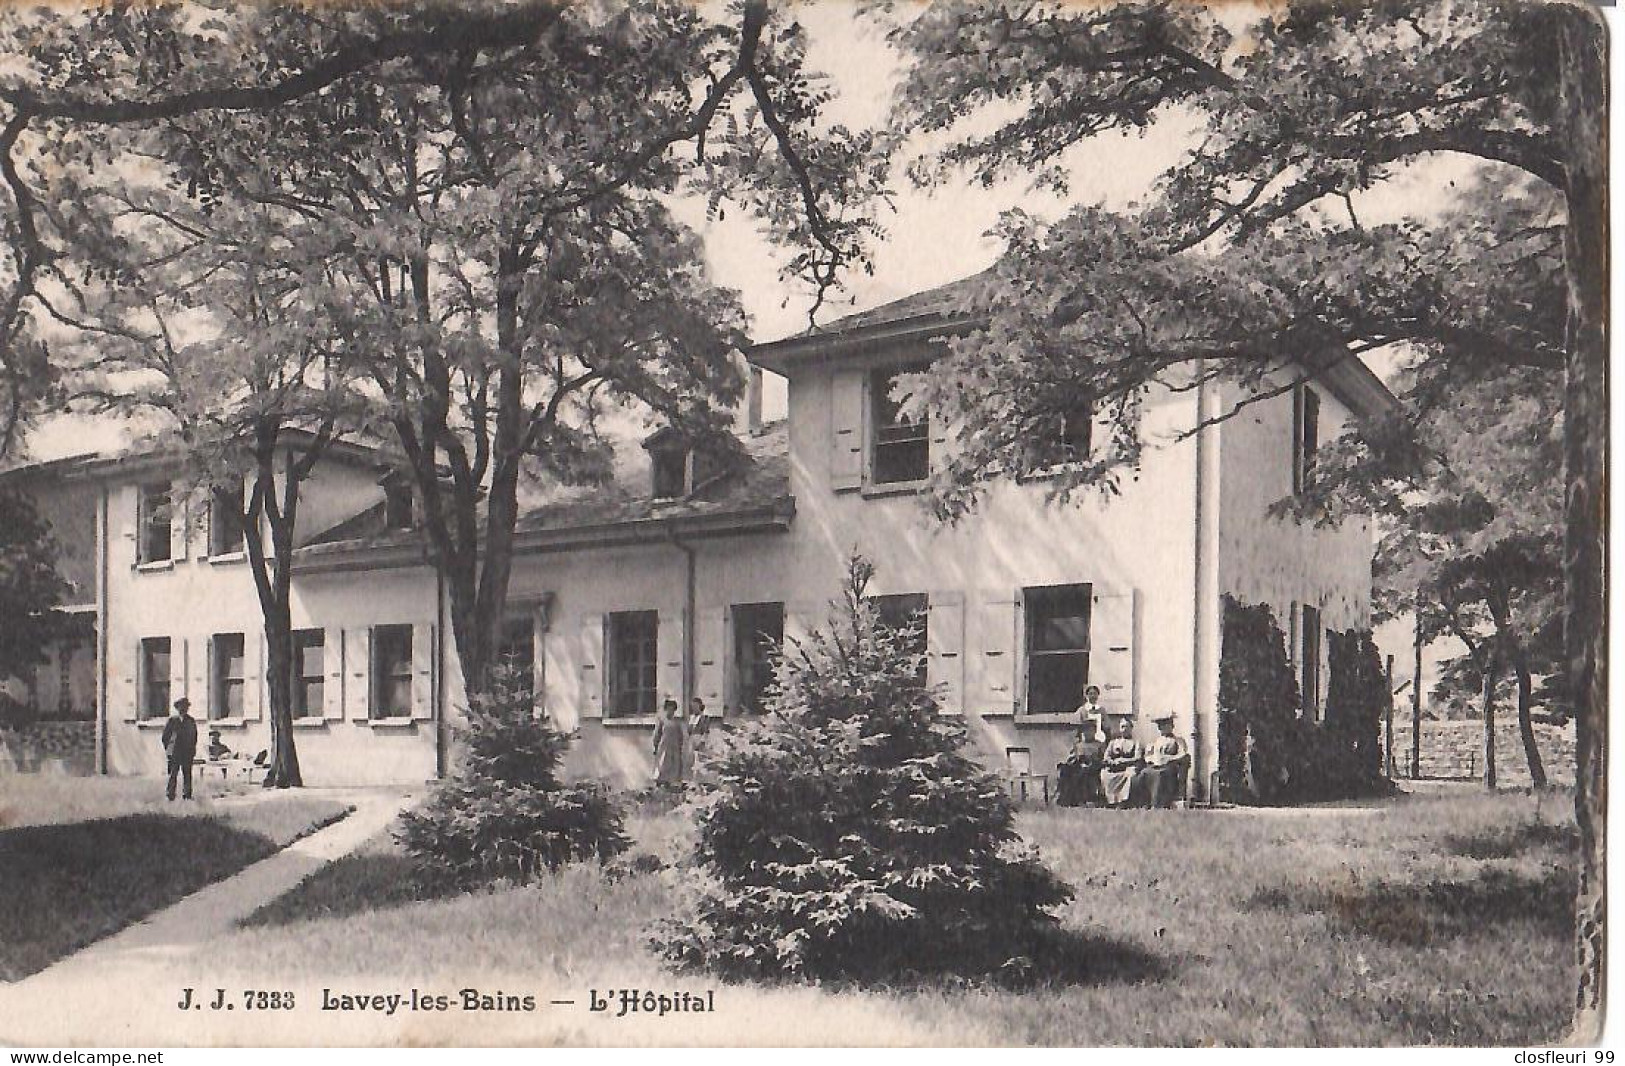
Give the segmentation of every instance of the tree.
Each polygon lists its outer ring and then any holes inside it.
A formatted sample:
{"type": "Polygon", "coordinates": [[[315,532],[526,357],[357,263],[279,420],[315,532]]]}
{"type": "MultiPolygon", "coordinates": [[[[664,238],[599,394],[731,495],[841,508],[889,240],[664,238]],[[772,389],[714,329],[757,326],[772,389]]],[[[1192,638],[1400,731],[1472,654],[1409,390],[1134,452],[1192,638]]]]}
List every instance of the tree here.
{"type": "MultiPolygon", "coordinates": [[[[1604,318],[1606,266],[1602,152],[1603,26],[1597,13],[1578,4],[1399,0],[1356,6],[1301,0],[1234,27],[1199,9],[1155,0],[1100,9],[1046,4],[935,5],[892,30],[912,62],[899,94],[898,127],[937,136],[946,145],[915,168],[928,181],[965,166],[986,182],[1015,171],[1062,185],[1065,152],[1103,130],[1140,128],[1179,107],[1203,120],[1203,134],[1157,190],[1156,202],[1130,220],[1084,209],[1048,228],[1018,218],[1006,227],[1011,251],[969,304],[995,313],[957,352],[993,351],[1018,384],[1064,381],[1133,420],[1132,399],[1150,380],[1197,357],[1244,369],[1203,368],[1244,379],[1285,358],[1346,358],[1401,340],[1420,346],[1445,373],[1541,361],[1565,373],[1565,671],[1576,702],[1578,754],[1576,806],[1584,856],[1579,890],[1577,1032],[1591,1034],[1600,1020],[1606,687],[1601,489],[1606,442],[1604,318]],[[1366,229],[1356,215],[1353,199],[1415,161],[1445,153],[1524,174],[1557,199],[1562,223],[1534,237],[1544,245],[1488,289],[1504,295],[1490,308],[1445,263],[1472,268],[1474,254],[1503,264],[1528,243],[1507,244],[1501,212],[1431,228],[1420,222],[1366,229]],[[1122,291],[1101,287],[1096,255],[1128,279],[1122,291]],[[1271,283],[1284,274],[1308,283],[1301,294],[1271,283]],[[992,121],[960,127],[961,119],[992,110],[992,121]],[[1092,352],[1085,336],[1117,341],[1092,352]],[[1160,296],[1154,315],[1139,305],[1160,296]]],[[[984,391],[976,378],[938,371],[934,399],[960,398],[970,452],[1001,450],[1019,464],[1020,450],[985,428],[1025,405],[1013,387],[984,391]]]]}
{"type": "Polygon", "coordinates": [[[40,516],[26,493],[14,487],[0,486],[0,577],[0,616],[7,620],[0,628],[0,677],[25,675],[46,658],[44,653],[58,633],[59,616],[55,613],[69,589],[56,569],[56,555],[48,523],[40,516]]]}
{"type": "Polygon", "coordinates": [[[766,717],[744,727],[714,768],[721,783],[701,809],[696,853],[698,902],[691,917],[672,920],[658,936],[668,958],[738,976],[853,977],[884,980],[909,972],[1010,972],[1043,948],[1037,935],[1054,921],[1047,911],[1070,898],[1071,892],[1019,841],[1010,800],[1000,781],[962,753],[964,730],[940,718],[935,695],[923,685],[923,654],[909,650],[918,629],[886,627],[866,594],[873,565],[855,556],[825,628],[791,644],[778,662],[766,717]]]}
{"type": "MultiPolygon", "coordinates": [[[[384,397],[418,492],[428,536],[450,594],[453,636],[467,689],[480,690],[505,600],[522,467],[557,477],[581,472],[600,402],[638,403],[697,436],[716,430],[738,385],[727,352],[743,339],[736,305],[703,281],[697,242],[671,219],[662,198],[679,191],[740,203],[794,252],[788,270],[811,283],[819,303],[878,231],[867,209],[882,179],[870,136],[819,124],[825,89],[804,67],[804,32],[754,0],[714,20],[676,1],[610,9],[529,0],[517,5],[230,9],[200,21],[197,7],[120,8],[75,16],[31,12],[11,33],[30,42],[31,77],[0,89],[17,131],[0,142],[0,158],[27,152],[105,156],[108,127],[161,127],[164,162],[179,167],[203,203],[234,201],[298,215],[341,238],[325,268],[335,327],[384,397]],[[18,140],[37,126],[69,134],[50,145],[18,140]]],[[[51,259],[72,244],[22,176],[10,182],[23,255],[51,259]]],[[[18,292],[36,294],[31,275],[19,274],[18,292]]]]}

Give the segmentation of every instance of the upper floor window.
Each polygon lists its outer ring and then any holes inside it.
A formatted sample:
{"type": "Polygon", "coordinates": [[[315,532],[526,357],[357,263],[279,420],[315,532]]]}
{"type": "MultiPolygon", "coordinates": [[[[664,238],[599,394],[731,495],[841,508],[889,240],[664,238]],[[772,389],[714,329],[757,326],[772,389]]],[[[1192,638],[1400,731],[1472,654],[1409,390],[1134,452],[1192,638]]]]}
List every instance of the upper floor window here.
{"type": "Polygon", "coordinates": [[[870,426],[870,481],[876,485],[924,481],[930,474],[930,431],[928,421],[922,414],[909,419],[900,412],[901,405],[894,393],[898,376],[923,372],[929,364],[920,363],[899,367],[882,368],[871,372],[869,380],[870,426]]]}
{"type": "Polygon", "coordinates": [[[413,646],[413,627],[409,625],[379,625],[372,629],[372,683],[371,718],[406,718],[411,713],[413,646]]]}
{"type": "Polygon", "coordinates": [[[656,712],[658,693],[658,612],[650,610],[620,612],[609,614],[607,623],[608,679],[609,685],[607,715],[623,717],[652,715],[656,712]]]}
{"type": "Polygon", "coordinates": [[[1051,466],[1083,460],[1087,458],[1093,446],[1094,406],[1088,399],[1080,396],[1068,404],[1063,410],[1049,417],[1045,436],[1040,446],[1044,449],[1043,458],[1051,466]]]}
{"type": "Polygon", "coordinates": [[[245,529],[243,516],[244,484],[240,479],[230,484],[213,488],[211,495],[209,516],[210,534],[210,555],[222,555],[241,551],[244,545],[245,529]]]}
{"type": "Polygon", "coordinates": [[[384,485],[385,501],[385,528],[389,530],[408,530],[413,528],[413,495],[410,486],[397,482],[384,485]]]}
{"type": "Polygon", "coordinates": [[[1028,588],[1023,594],[1026,640],[1026,712],[1030,714],[1062,714],[1075,710],[1089,681],[1092,586],[1086,584],[1028,588]]]}
{"type": "Polygon", "coordinates": [[[879,623],[895,631],[904,632],[908,638],[906,649],[908,653],[919,656],[917,673],[923,684],[928,666],[925,657],[928,646],[928,596],[923,593],[883,595],[873,597],[879,623]]]}
{"type": "Polygon", "coordinates": [[[170,561],[172,557],[172,503],[171,486],[168,482],[141,486],[138,513],[139,536],[138,543],[138,561],[142,563],[170,561]]]}
{"type": "Polygon", "coordinates": [[[1294,424],[1292,457],[1293,469],[1293,493],[1301,493],[1311,485],[1315,457],[1318,448],[1320,401],[1317,391],[1301,384],[1294,392],[1294,424]]]}

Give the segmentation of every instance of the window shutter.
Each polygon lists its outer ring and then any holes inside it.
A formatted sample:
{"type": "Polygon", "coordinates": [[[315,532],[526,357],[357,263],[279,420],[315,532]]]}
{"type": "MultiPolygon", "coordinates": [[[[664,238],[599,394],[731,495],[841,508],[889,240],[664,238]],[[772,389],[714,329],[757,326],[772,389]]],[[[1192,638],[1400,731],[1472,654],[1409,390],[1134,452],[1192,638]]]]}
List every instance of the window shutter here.
{"type": "Polygon", "coordinates": [[[661,611],[658,615],[657,642],[657,677],[658,699],[663,700],[669,697],[682,703],[684,697],[683,688],[684,625],[680,612],[661,611]]]}
{"type": "MultiPolygon", "coordinates": [[[[188,641],[184,638],[172,637],[170,648],[170,690],[169,697],[172,706],[175,700],[188,695],[187,659],[188,641]]],[[[161,708],[166,714],[169,708],[161,708]]]]}
{"type": "Polygon", "coordinates": [[[254,721],[262,719],[269,700],[267,680],[267,647],[261,631],[253,630],[244,633],[244,663],[243,716],[245,720],[254,721]]]}
{"type": "Polygon", "coordinates": [[[219,716],[216,706],[217,696],[214,683],[215,642],[211,636],[199,638],[197,642],[199,646],[188,662],[189,681],[186,693],[193,701],[193,717],[210,718],[219,716]]]}
{"type": "Polygon", "coordinates": [[[703,700],[706,712],[713,715],[721,715],[724,707],[734,698],[731,686],[728,682],[730,671],[729,611],[725,608],[700,609],[696,632],[696,662],[695,695],[703,700]]]}
{"type": "Polygon", "coordinates": [[[964,711],[964,594],[957,589],[930,593],[928,604],[927,633],[927,681],[938,693],[940,712],[946,715],[962,715],[964,711]]]}
{"type": "Polygon", "coordinates": [[[582,620],[580,640],[580,718],[585,719],[602,719],[605,691],[604,664],[605,619],[603,615],[589,615],[582,620]]]}
{"type": "Polygon", "coordinates": [[[864,420],[865,376],[861,370],[836,370],[832,376],[831,409],[832,414],[831,435],[830,476],[832,487],[836,492],[861,488],[864,466],[864,420]]]}
{"type": "Polygon", "coordinates": [[[323,672],[324,676],[322,717],[327,720],[343,720],[344,708],[343,630],[328,629],[324,631],[323,652],[323,672]]]}
{"type": "Polygon", "coordinates": [[[141,688],[137,681],[143,658],[141,645],[138,641],[134,646],[135,658],[128,668],[120,672],[116,678],[112,697],[115,703],[122,706],[122,721],[129,723],[140,721],[141,705],[140,698],[141,688]]]}
{"type": "Polygon", "coordinates": [[[935,472],[945,467],[950,456],[953,443],[957,436],[957,427],[948,421],[933,407],[929,417],[929,462],[930,470],[935,472]]]}
{"type": "Polygon", "coordinates": [[[176,561],[186,560],[190,536],[190,497],[183,482],[175,481],[171,486],[170,529],[172,559],[176,561]]]}
{"type": "Polygon", "coordinates": [[[344,717],[354,721],[367,721],[371,704],[369,684],[370,666],[371,630],[367,626],[344,629],[342,654],[344,675],[343,696],[344,717]]]}
{"type": "Polygon", "coordinates": [[[436,626],[431,623],[420,623],[413,627],[412,657],[411,716],[414,720],[428,720],[434,718],[434,677],[437,654],[436,639],[437,633],[436,626]]]}
{"type": "Polygon", "coordinates": [[[1021,598],[1019,589],[993,593],[983,604],[981,634],[981,690],[978,697],[976,710],[984,714],[1011,715],[1017,710],[1018,672],[1017,638],[1020,626],[1021,598]]]}
{"type": "Polygon", "coordinates": [[[130,501],[128,506],[113,507],[110,499],[109,510],[115,510],[119,517],[118,535],[133,543],[137,541],[142,518],[141,492],[139,486],[132,486],[129,491],[130,501]]]}
{"type": "MultiPolygon", "coordinates": [[[[1091,605],[1089,683],[1101,687],[1101,704],[1112,713],[1133,715],[1138,711],[1134,685],[1135,647],[1134,634],[1134,591],[1105,589],[1096,586],[1091,605]]],[[[1161,711],[1174,711],[1170,708],[1156,708],[1161,711]]]]}

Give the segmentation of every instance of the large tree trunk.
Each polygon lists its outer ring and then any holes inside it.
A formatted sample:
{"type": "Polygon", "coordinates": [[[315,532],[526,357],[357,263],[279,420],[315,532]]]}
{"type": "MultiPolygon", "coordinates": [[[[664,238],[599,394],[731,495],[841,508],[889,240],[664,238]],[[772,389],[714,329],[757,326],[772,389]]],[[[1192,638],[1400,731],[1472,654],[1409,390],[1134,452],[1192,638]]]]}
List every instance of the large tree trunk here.
{"type": "Polygon", "coordinates": [[[1576,918],[1576,947],[1579,972],[1572,1037],[1588,1043],[1600,1037],[1605,991],[1605,846],[1606,826],[1607,658],[1604,568],[1606,550],[1605,491],[1608,404],[1605,321],[1608,280],[1605,157],[1605,28],[1599,11],[1575,3],[1566,8],[1561,31],[1561,93],[1566,126],[1554,138],[1565,150],[1566,203],[1565,252],[1568,299],[1567,356],[1565,391],[1565,651],[1568,689],[1576,712],[1576,816],[1581,846],[1576,918]]]}
{"type": "Polygon", "coordinates": [[[1497,652],[1492,651],[1488,654],[1483,679],[1484,762],[1484,781],[1486,789],[1493,790],[1497,789],[1495,691],[1500,669],[1497,652]]]}
{"type": "Polygon", "coordinates": [[[271,764],[264,783],[266,787],[284,788],[302,787],[303,783],[292,723],[291,679],[293,662],[291,621],[284,611],[274,624],[268,622],[265,631],[267,652],[266,673],[271,731],[271,764]]]}
{"type": "Polygon", "coordinates": [[[291,466],[286,470],[282,504],[277,503],[275,465],[278,427],[266,427],[256,444],[257,475],[244,516],[245,542],[260,604],[267,650],[266,678],[271,732],[270,759],[264,786],[270,788],[303,787],[292,722],[291,693],[292,637],[291,614],[291,570],[294,545],[293,533],[299,500],[299,480],[291,466]],[[261,519],[267,520],[271,534],[271,557],[266,556],[261,519]]]}

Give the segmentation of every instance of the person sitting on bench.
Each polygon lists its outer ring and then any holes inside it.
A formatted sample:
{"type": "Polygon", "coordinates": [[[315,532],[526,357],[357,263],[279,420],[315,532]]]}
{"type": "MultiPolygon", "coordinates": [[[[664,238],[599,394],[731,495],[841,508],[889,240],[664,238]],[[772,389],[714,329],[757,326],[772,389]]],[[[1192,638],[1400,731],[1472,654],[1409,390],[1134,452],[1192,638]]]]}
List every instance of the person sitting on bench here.
{"type": "Polygon", "coordinates": [[[1184,741],[1174,734],[1174,717],[1171,713],[1154,718],[1160,735],[1148,747],[1144,774],[1148,780],[1149,804],[1154,808],[1172,808],[1176,800],[1183,799],[1190,762],[1189,750],[1184,741]]]}
{"type": "Polygon", "coordinates": [[[210,729],[209,734],[209,743],[207,749],[207,758],[211,761],[219,761],[232,758],[236,755],[222,740],[220,729],[210,729]]]}

